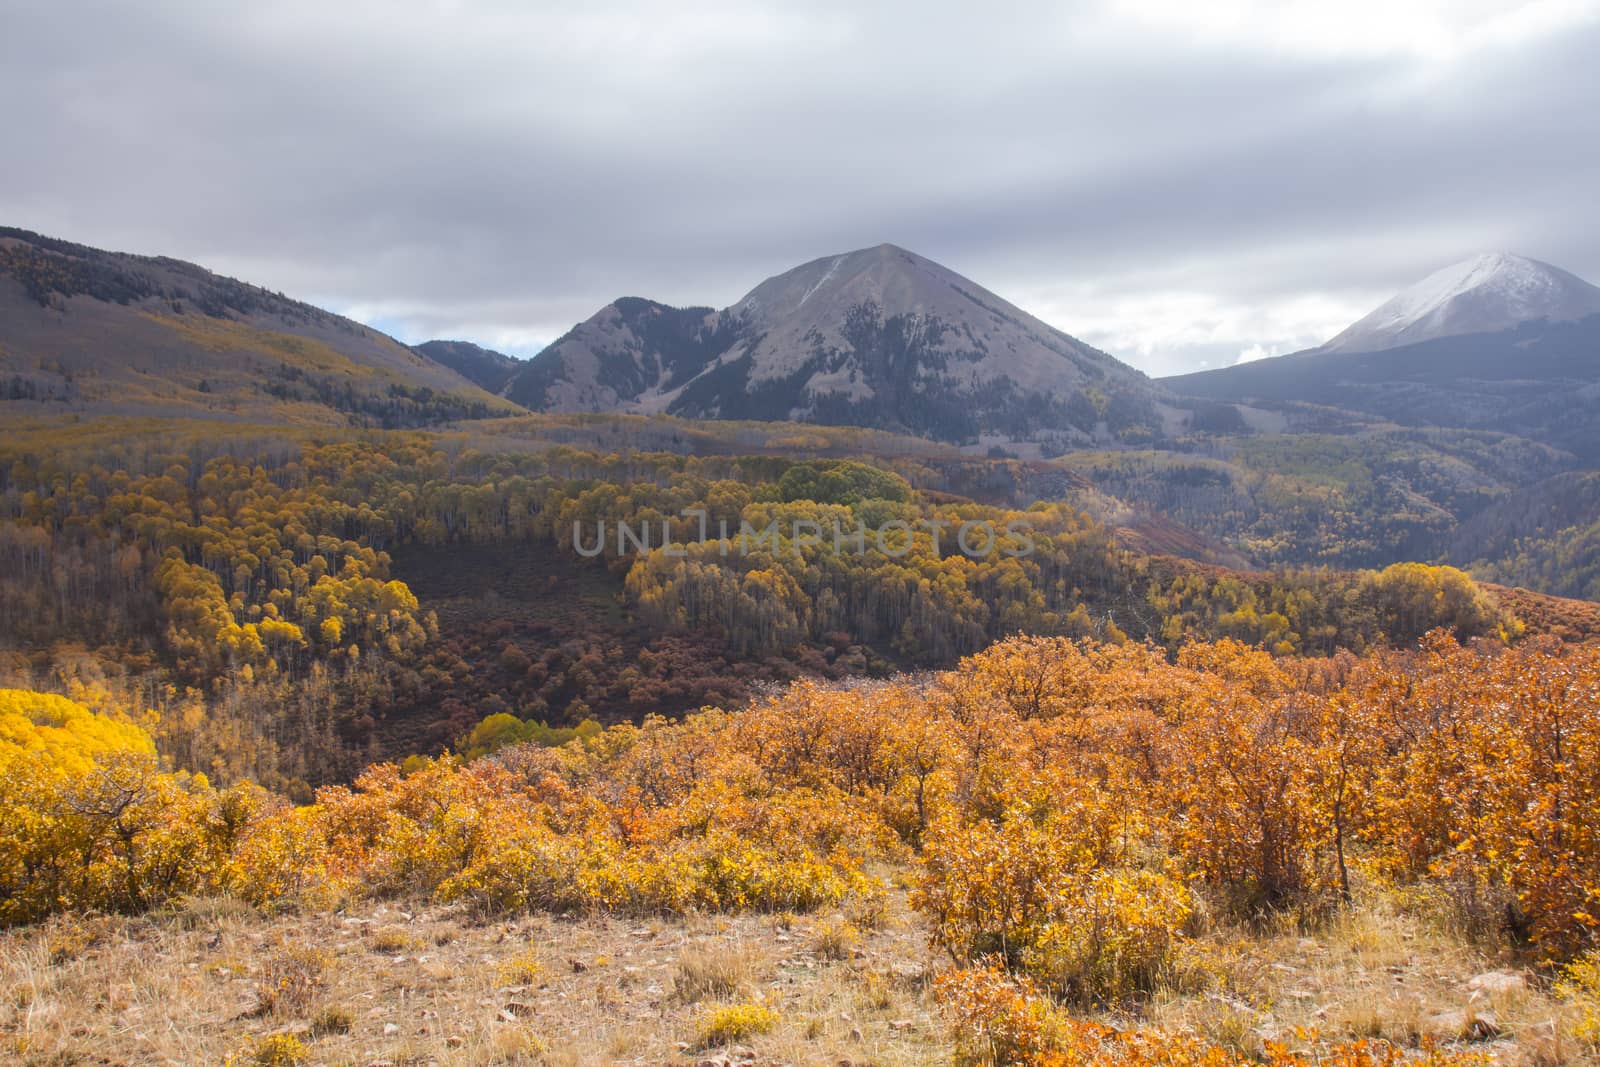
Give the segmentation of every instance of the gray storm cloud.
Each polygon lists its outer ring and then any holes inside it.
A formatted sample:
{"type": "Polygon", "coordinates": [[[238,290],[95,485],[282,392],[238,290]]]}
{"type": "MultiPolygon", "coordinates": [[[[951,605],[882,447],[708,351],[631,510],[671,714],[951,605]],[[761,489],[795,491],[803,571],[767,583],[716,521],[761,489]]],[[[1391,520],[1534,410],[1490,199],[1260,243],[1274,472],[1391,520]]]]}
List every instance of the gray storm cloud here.
{"type": "Polygon", "coordinates": [[[443,335],[531,349],[623,293],[683,303],[728,304],[763,277],[819,255],[891,240],[950,265],[1052,322],[1157,374],[1318,341],[1421,273],[1482,248],[1518,250],[1600,280],[1600,137],[1596,137],[1600,27],[1593,4],[1535,3],[1542,22],[1502,24],[1491,9],[1457,34],[1458,17],[1393,19],[1394,4],[1354,4],[1348,40],[1269,4],[1220,34],[1159,3],[954,5],[585,4],[86,3],[0,1],[0,85],[8,101],[0,222],[121,250],[173,254],[363,316],[414,340],[443,335]]]}

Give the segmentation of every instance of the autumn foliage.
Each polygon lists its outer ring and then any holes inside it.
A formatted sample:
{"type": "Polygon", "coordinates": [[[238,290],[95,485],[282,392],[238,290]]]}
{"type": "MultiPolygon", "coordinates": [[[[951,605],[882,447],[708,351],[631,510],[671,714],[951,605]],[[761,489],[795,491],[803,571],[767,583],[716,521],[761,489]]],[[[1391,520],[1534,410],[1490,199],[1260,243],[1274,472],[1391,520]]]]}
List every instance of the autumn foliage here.
{"type": "Polygon", "coordinates": [[[1467,649],[1437,635],[1415,653],[1284,662],[1232,642],[1189,646],[1172,662],[1155,649],[1026,637],[1004,642],[923,684],[836,688],[802,682],[745,710],[584,731],[557,748],[524,742],[470,763],[448,758],[372,767],[350,786],[323,788],[310,805],[294,805],[247,785],[219,791],[202,777],[162,770],[141,727],[61,698],[9,691],[0,700],[0,777],[5,778],[4,920],[25,922],[64,908],[138,910],[182,896],[228,891],[264,906],[327,906],[359,896],[429,896],[486,910],[800,910],[872,898],[883,890],[873,865],[914,863],[916,904],[936,941],[958,962],[998,961],[1058,996],[1089,1004],[1115,1001],[1148,990],[1182,949],[1197,893],[1216,909],[1336,909],[1356,882],[1429,886],[1489,915],[1498,932],[1556,960],[1596,947],[1600,910],[1600,721],[1595,714],[1600,654],[1584,649],[1467,649]]]}
{"type": "MultiPolygon", "coordinates": [[[[267,910],[336,908],[364,899],[428,899],[486,916],[529,911],[642,915],[714,911],[800,912],[830,907],[865,915],[882,906],[885,871],[902,871],[932,941],[952,962],[937,986],[962,1056],[971,1064],[1231,1066],[1255,1061],[1180,1033],[1111,1030],[1072,1014],[1131,1005],[1160,988],[1204,988],[1208,978],[1196,917],[1289,912],[1309,921],[1376,887],[1446,898],[1507,945],[1552,965],[1574,960],[1564,985],[1588,997],[1600,934],[1600,714],[1600,649],[1460,644],[1435,633],[1415,651],[1284,661],[1234,642],[1188,645],[1174,658],[1154,647],[1015,637],[928,679],[839,687],[800,682],[739,712],[714,711],[510,744],[476,760],[447,757],[373,766],[348,786],[326,787],[298,806],[248,784],[220,791],[201,776],[163,770],[145,730],[116,711],[25,691],[0,691],[0,923],[29,923],[66,910],[140,911],[198,896],[229,894],[267,910]]],[[[1311,1059],[1291,1042],[1264,1048],[1269,1065],[1467,1065],[1477,1058],[1432,1048],[1406,1058],[1384,1042],[1324,1047],[1311,1059]]]]}
{"type": "Polygon", "coordinates": [[[0,689],[0,923],[29,922],[62,910],[142,910],[170,900],[216,891],[258,803],[258,790],[248,786],[218,792],[203,777],[161,772],[150,737],[136,725],[97,714],[59,696],[0,689]]]}
{"type": "Polygon", "coordinates": [[[1020,509],[977,504],[934,489],[942,476],[913,463],[573,450],[482,451],[446,434],[395,433],[301,438],[279,431],[251,437],[178,430],[124,437],[109,428],[79,428],[0,443],[0,678],[63,691],[72,682],[113,687],[122,703],[160,712],[150,726],[163,752],[224,782],[248,777],[304,801],[318,784],[349,781],[376,756],[440,751],[493,714],[564,727],[741,701],[757,682],[945,667],[1014,633],[1157,643],[1170,654],[1191,641],[1234,638],[1286,656],[1409,643],[1436,626],[1462,636],[1517,637],[1521,624],[1459,571],[1406,563],[1380,572],[1235,573],[1128,551],[1087,514],[1055,501],[1020,509]],[[481,617],[445,627],[394,567],[402,554],[427,578],[462,558],[496,551],[515,562],[537,556],[564,603],[548,626],[481,617]],[[619,525],[648,533],[651,552],[621,552],[619,525]],[[961,542],[965,522],[993,530],[961,542]],[[587,586],[598,608],[574,611],[587,586]]]}

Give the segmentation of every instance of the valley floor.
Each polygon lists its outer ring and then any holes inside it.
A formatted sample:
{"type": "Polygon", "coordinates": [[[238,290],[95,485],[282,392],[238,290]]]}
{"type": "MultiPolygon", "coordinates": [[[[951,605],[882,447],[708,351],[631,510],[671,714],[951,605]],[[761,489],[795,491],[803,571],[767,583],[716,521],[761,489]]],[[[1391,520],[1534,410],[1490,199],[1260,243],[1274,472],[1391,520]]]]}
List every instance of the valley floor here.
{"type": "MultiPolygon", "coordinates": [[[[897,888],[882,915],[714,915],[652,920],[534,915],[485,922],[453,909],[375,905],[337,914],[266,916],[227,901],[201,901],[180,910],[138,918],[68,918],[0,935],[0,1059],[21,1064],[266,1064],[270,1065],[705,1064],[905,1065],[952,1062],[956,1052],[930,989],[932,975],[947,963],[928,949],[925,931],[897,888]],[[707,1036],[714,1021],[732,1032],[726,1041],[707,1036]]],[[[1103,1022],[1184,1030],[1251,1055],[1269,1038],[1297,1047],[1375,1036],[1412,1048],[1429,1038],[1482,1051],[1493,1063],[1545,1067],[1598,1062],[1569,1037],[1574,1008],[1552,997],[1537,977],[1431,926],[1426,917],[1378,900],[1314,931],[1215,929],[1199,939],[1205,992],[1186,992],[1182,974],[1134,1014],[1106,1013],[1103,1022]]]]}

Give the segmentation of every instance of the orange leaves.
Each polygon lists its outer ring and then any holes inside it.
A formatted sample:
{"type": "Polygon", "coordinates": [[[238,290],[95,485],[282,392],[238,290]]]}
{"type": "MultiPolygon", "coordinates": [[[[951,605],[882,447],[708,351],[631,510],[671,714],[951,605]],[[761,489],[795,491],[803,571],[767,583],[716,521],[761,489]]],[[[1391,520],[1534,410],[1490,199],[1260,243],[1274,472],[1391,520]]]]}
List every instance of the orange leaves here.
{"type": "Polygon", "coordinates": [[[1284,695],[1267,696],[1238,681],[1216,689],[1205,702],[1186,714],[1179,733],[1176,758],[1167,777],[1166,811],[1176,849],[1195,872],[1245,905],[1292,905],[1316,889],[1326,874],[1317,861],[1321,843],[1316,801],[1310,790],[1313,778],[1313,748],[1308,739],[1309,724],[1301,700],[1284,695]]]}
{"type": "Polygon", "coordinates": [[[1013,978],[994,968],[945,970],[936,978],[934,992],[952,1026],[961,1063],[975,1064],[1016,1065],[1031,1067],[1053,1063],[1072,1040],[1072,1025],[1046,1001],[1026,979],[1013,978]]]}
{"type": "MultiPolygon", "coordinates": [[[[769,792],[751,787],[743,764],[735,760],[731,780],[707,759],[704,775],[653,801],[631,788],[617,789],[614,774],[632,765],[641,731],[624,728],[631,742],[618,745],[602,734],[588,750],[519,752],[462,766],[448,759],[421,761],[406,775],[392,765],[373,766],[349,789],[324,789],[313,806],[279,811],[254,826],[239,849],[231,874],[252,899],[307,895],[320,904],[341,893],[432,896],[489,910],[611,910],[639,913],[699,910],[805,910],[880,891],[860,870],[866,859],[894,845],[868,803],[823,786],[769,792]]],[[[659,742],[685,740],[693,748],[699,730],[688,726],[645,731],[659,742]]],[[[657,747],[656,756],[671,762],[673,754],[657,747]]]]}
{"type": "Polygon", "coordinates": [[[1024,968],[1050,990],[1079,1004],[1113,1003],[1149,994],[1167,971],[1194,903],[1187,887],[1170,878],[1145,870],[1101,869],[1083,879],[1072,898],[1060,905],[1022,957],[1024,968]]]}
{"type": "Polygon", "coordinates": [[[284,805],[251,823],[221,870],[220,884],[228,891],[260,907],[274,907],[284,905],[333,906],[356,888],[332,874],[325,828],[317,810],[307,807],[295,808],[284,805]]]}
{"type": "Polygon", "coordinates": [[[1091,787],[1060,774],[1013,783],[1007,808],[995,822],[950,811],[933,822],[925,836],[914,906],[930,919],[933,939],[960,961],[995,953],[1012,962],[1037,943],[1045,927],[1063,916],[1077,900],[1091,872],[1114,861],[1118,843],[1118,819],[1108,802],[1091,787]]]}
{"type": "Polygon", "coordinates": [[[1525,648],[1489,655],[1464,650],[1447,641],[1430,639],[1414,662],[1385,658],[1364,666],[1350,682],[1366,730],[1384,744],[1379,753],[1366,759],[1372,778],[1371,817],[1362,841],[1379,870],[1399,878],[1438,877],[1468,888],[1474,896],[1502,900],[1503,921],[1514,936],[1531,938],[1553,958],[1567,958],[1595,945],[1600,935],[1590,910],[1600,883],[1600,834],[1593,815],[1600,807],[1600,658],[1593,649],[1558,651],[1525,648]]]}
{"type": "Polygon", "coordinates": [[[202,780],[160,774],[149,756],[110,759],[127,727],[42,700],[8,716],[0,695],[0,779],[9,860],[0,871],[17,922],[70,902],[133,909],[174,894],[223,888],[262,903],[290,898],[325,903],[353,894],[430,895],[493,909],[807,909],[880,891],[864,872],[873,862],[920,860],[914,903],[929,919],[933,938],[961,962],[992,956],[1031,974],[1051,993],[1086,1000],[1118,1000],[1148,987],[1177,940],[1193,891],[1247,908],[1333,907],[1355,874],[1406,882],[1442,880],[1470,892],[1553,959],[1581,954],[1600,933],[1600,651],[1466,650],[1436,636],[1416,655],[1382,654],[1296,670],[1233,641],[1187,648],[1174,665],[1156,650],[1023,638],[1003,643],[927,683],[832,688],[801,682],[746,709],[586,731],[561,748],[514,743],[470,764],[447,758],[372,767],[349,788],[323,789],[314,804],[296,809],[245,790],[219,794],[202,780]]]}
{"type": "MultiPolygon", "coordinates": [[[[1024,775],[1049,766],[1117,799],[1123,835],[1138,847],[1169,853],[1171,862],[1239,906],[1326,907],[1347,893],[1357,868],[1405,880],[1445,878],[1507,901],[1511,933],[1532,938],[1554,957],[1571,956],[1600,939],[1600,721],[1600,653],[1589,650],[1467,650],[1437,632],[1413,655],[1386,653],[1295,669],[1236,642],[1186,646],[1175,665],[1136,648],[1081,648],[1060,640],[1018,638],[994,647],[941,677],[927,702],[955,746],[937,775],[946,782],[924,857],[939,881],[999,894],[1058,844],[1007,842],[1029,828],[1011,821],[1024,775]]],[[[928,898],[946,944],[958,944],[944,916],[965,911],[968,929],[983,928],[975,902],[928,898]]],[[[1019,923],[997,919],[987,938],[1014,941],[1019,923]]]]}

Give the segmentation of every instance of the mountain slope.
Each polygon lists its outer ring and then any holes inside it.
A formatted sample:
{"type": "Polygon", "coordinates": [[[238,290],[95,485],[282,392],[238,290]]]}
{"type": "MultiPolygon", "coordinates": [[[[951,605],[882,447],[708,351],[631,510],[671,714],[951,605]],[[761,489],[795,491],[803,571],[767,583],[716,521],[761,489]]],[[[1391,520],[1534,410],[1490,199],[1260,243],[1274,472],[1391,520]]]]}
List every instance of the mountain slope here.
{"type": "Polygon", "coordinates": [[[721,316],[708,307],[679,309],[633,296],[614,301],[566,334],[520,368],[502,390],[504,396],[535,411],[584,412],[659,411],[665,407],[663,396],[705,369],[713,359],[741,336],[738,320],[721,316]]]}
{"type": "Polygon", "coordinates": [[[1506,253],[1485,253],[1442,269],[1399,294],[1322,346],[1324,352],[1375,352],[1446,337],[1499,332],[1542,319],[1552,322],[1575,321],[1600,312],[1600,289],[1573,275],[1546,263],[1506,253]]]}
{"type": "Polygon", "coordinates": [[[1464,522],[1452,535],[1449,552],[1450,561],[1470,567],[1476,576],[1559,595],[1595,599],[1600,598],[1600,472],[1568,472],[1536,483],[1512,494],[1464,522]]]}
{"type": "Polygon", "coordinates": [[[107,252],[14,229],[0,228],[0,399],[99,412],[246,418],[399,426],[514,412],[516,407],[470,383],[459,374],[375,330],[320,309],[179,260],[107,252]]]}
{"type": "Polygon", "coordinates": [[[1514,257],[1482,257],[1426,279],[1317,349],[1232,367],[1163,379],[1161,383],[1182,396],[1265,406],[1309,404],[1358,412],[1403,425],[1493,430],[1553,445],[1589,460],[1600,460],[1600,292],[1561,270],[1514,257]]]}
{"type": "Polygon", "coordinates": [[[560,339],[513,378],[503,394],[536,410],[663,412],[696,418],[773,419],[874,427],[973,444],[981,439],[1043,441],[1062,446],[1098,440],[1149,440],[1163,434],[1162,392],[1141,373],[1043,323],[945,267],[890,244],[813,261],[763,282],[729,309],[676,309],[633,297],[613,303],[560,339]]]}
{"type": "Polygon", "coordinates": [[[453,370],[472,383],[489,392],[498,394],[512,376],[526,361],[464,341],[431,340],[414,346],[415,350],[435,362],[453,370]]]}

